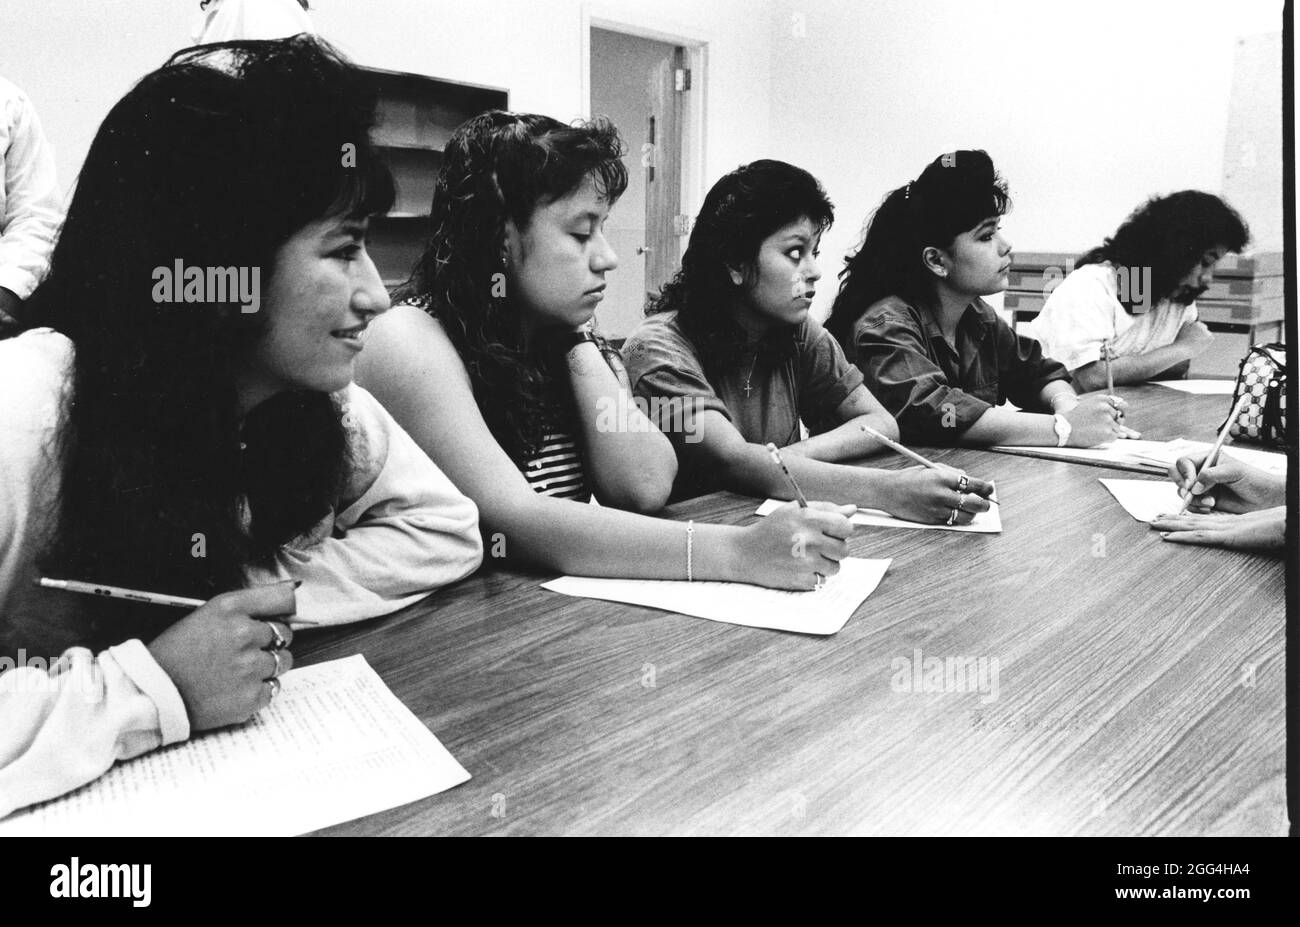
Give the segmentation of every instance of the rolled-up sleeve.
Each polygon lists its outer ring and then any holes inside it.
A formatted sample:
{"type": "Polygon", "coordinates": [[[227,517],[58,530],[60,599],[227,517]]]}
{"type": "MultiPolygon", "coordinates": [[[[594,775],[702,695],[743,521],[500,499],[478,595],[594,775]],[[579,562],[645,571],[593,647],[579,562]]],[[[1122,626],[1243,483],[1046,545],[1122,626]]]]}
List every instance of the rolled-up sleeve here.
{"type": "Polygon", "coordinates": [[[841,424],[835,416],[835,412],[847,397],[865,381],[862,371],[847,361],[840,345],[816,320],[808,318],[800,345],[801,378],[800,383],[800,415],[813,433],[819,433],[841,424]]]}
{"type": "Polygon", "coordinates": [[[22,666],[0,672],[0,819],[19,808],[65,794],[101,776],[117,762],[189,738],[190,726],[181,696],[172,681],[139,640],[131,640],[102,652],[97,658],[84,648],[71,648],[48,667],[22,666]]]}
{"type": "Polygon", "coordinates": [[[1049,295],[1042,311],[1026,326],[1026,331],[1041,343],[1045,354],[1062,362],[1069,370],[1074,371],[1100,360],[1102,342],[1116,336],[1116,318],[1123,310],[1111,290],[1110,269],[1105,265],[1086,265],[1073,271],[1049,295]]]}
{"type": "Polygon", "coordinates": [[[854,331],[855,359],[865,376],[866,385],[898,422],[902,438],[916,441],[946,443],[969,427],[991,408],[991,404],[949,385],[947,375],[925,354],[925,333],[904,313],[891,311],[860,320],[854,331]]]}
{"type": "Polygon", "coordinates": [[[676,444],[686,435],[694,434],[694,419],[707,410],[717,411],[731,421],[731,414],[708,380],[692,345],[660,316],[651,316],[642,323],[623,346],[623,358],[634,395],[641,401],[648,418],[676,444]]]}
{"type": "Polygon", "coordinates": [[[1062,380],[1070,383],[1070,373],[1062,363],[1045,355],[1039,341],[1025,335],[1018,335],[1004,323],[1000,323],[997,335],[998,341],[997,352],[1002,369],[1000,376],[1006,398],[1021,408],[1029,411],[1045,408],[1041,396],[1042,390],[1053,381],[1062,380]]]}

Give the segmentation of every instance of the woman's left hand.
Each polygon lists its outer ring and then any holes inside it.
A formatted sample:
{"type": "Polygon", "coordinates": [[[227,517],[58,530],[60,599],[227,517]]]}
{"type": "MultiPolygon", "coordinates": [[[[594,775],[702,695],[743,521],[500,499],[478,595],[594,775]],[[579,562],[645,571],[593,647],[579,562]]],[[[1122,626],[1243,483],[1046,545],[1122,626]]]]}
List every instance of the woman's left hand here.
{"type": "Polygon", "coordinates": [[[1273,508],[1242,514],[1200,514],[1188,513],[1162,516],[1151,522],[1151,527],[1162,532],[1163,539],[1170,542],[1244,550],[1273,549],[1285,546],[1285,506],[1273,508]]]}

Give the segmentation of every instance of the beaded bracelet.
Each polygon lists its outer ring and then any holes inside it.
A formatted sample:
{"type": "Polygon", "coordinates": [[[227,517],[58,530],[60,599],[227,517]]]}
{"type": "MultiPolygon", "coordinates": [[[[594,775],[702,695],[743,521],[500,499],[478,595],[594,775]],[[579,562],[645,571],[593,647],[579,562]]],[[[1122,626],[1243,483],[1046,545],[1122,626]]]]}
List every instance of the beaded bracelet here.
{"type": "Polygon", "coordinates": [[[688,582],[693,582],[693,544],[694,522],[689,520],[687,530],[686,562],[687,568],[687,578],[688,582]]]}

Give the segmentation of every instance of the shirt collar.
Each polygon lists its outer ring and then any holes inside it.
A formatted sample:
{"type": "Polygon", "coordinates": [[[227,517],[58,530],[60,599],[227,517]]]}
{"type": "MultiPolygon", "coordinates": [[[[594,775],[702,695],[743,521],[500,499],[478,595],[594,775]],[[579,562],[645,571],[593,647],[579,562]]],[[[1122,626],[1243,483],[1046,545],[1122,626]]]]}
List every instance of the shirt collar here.
{"type": "MultiPolygon", "coordinates": [[[[977,298],[968,305],[958,323],[958,332],[965,331],[969,338],[977,343],[983,340],[987,332],[996,327],[997,317],[995,311],[981,298],[977,298]]],[[[932,313],[926,312],[923,315],[923,324],[928,339],[943,341],[943,334],[932,313]]]]}

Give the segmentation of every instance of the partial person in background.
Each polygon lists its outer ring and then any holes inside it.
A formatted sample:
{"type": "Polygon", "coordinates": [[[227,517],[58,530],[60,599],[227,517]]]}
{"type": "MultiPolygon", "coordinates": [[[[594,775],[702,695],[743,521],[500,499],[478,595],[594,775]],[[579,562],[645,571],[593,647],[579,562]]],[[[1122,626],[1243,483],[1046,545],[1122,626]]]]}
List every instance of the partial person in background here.
{"type": "Polygon", "coordinates": [[[784,461],[804,492],[839,502],[883,510],[912,522],[966,524],[989,507],[990,484],[947,468],[891,470],[848,465],[885,448],[865,427],[893,441],[899,434],[895,419],[864,384],[861,372],[847,362],[839,345],[809,312],[821,272],[816,260],[822,234],[833,222],[833,206],[819,182],[808,171],[778,160],[760,160],[740,167],[721,178],[708,193],[693,227],[680,271],[648,307],[647,315],[623,348],[635,391],[648,402],[690,403],[701,407],[698,442],[675,442],[684,474],[675,491],[683,496],[721,488],[762,497],[793,498],[792,488],[765,448],[769,442],[784,450],[784,461]]]}
{"type": "Polygon", "coordinates": [[[1116,438],[1138,435],[1119,423],[1123,400],[1099,395],[1079,400],[1064,365],[1045,355],[1036,341],[1013,331],[982,298],[1005,290],[1013,250],[999,223],[1011,206],[1007,187],[984,150],[961,150],[938,157],[914,180],[890,192],[872,216],[860,248],[847,261],[827,328],[844,346],[845,353],[862,371],[867,385],[897,419],[905,440],[931,445],[1011,445],[1088,447],[1116,438]],[[1010,400],[1019,410],[1002,405],[1010,400]]]}
{"type": "Polygon", "coordinates": [[[241,40],[260,40],[284,38],[303,33],[315,33],[315,29],[307,13],[309,6],[308,0],[200,0],[201,11],[191,30],[192,44],[199,45],[241,40]]]}
{"type": "Polygon", "coordinates": [[[1270,473],[1222,453],[1214,466],[1197,476],[1206,455],[1180,458],[1168,472],[1181,491],[1193,494],[1188,513],[1161,516],[1150,524],[1153,529],[1161,531],[1164,540],[1176,543],[1243,549],[1276,549],[1284,546],[1286,522],[1286,479],[1284,475],[1270,473]]]}
{"type": "Polygon", "coordinates": [[[22,305],[49,271],[49,260],[63,216],[63,198],[57,182],[52,148],[44,135],[35,111],[28,97],[15,85],[0,77],[0,328],[17,326],[23,322],[22,305]]]}
{"type": "Polygon", "coordinates": [[[392,207],[393,180],[369,143],[374,106],[358,73],[325,44],[301,35],[291,40],[190,48],[145,78],[111,109],[88,152],[46,280],[32,297],[30,330],[0,343],[0,652],[12,668],[0,674],[0,814],[84,784],[121,759],[188,737],[190,732],[242,722],[269,703],[289,666],[290,623],[339,624],[389,614],[474,571],[482,560],[476,510],[370,395],[351,382],[367,326],[390,302],[364,244],[369,217],[392,207]],[[42,589],[37,575],[192,598],[205,603],[192,610],[42,589]],[[37,655],[52,669],[34,668],[23,657],[37,655]]]}
{"type": "MultiPolygon", "coordinates": [[[[751,526],[694,525],[643,516],[665,506],[678,467],[672,445],[632,397],[622,363],[590,326],[618,260],[604,234],[605,221],[628,184],[622,139],[608,119],[570,126],[543,115],[491,111],[459,126],[446,147],[431,207],[431,236],[398,305],[374,327],[357,375],[433,459],[478,504],[490,551],[496,556],[577,575],[628,578],[738,581],[785,589],[810,589],[837,571],[852,530],[844,509],[814,503],[808,510],[792,505],[751,526]]],[[[675,426],[689,442],[695,433],[695,409],[678,405],[675,426]]]]}
{"type": "Polygon", "coordinates": [[[1082,257],[1077,267],[1052,290],[1041,313],[1026,326],[1026,332],[1042,343],[1046,354],[1065,363],[1081,393],[1105,388],[1108,382],[1102,344],[1109,344],[1113,380],[1116,385],[1137,384],[1153,378],[1183,377],[1190,362],[1208,347],[1213,335],[1199,319],[1195,301],[1212,283],[1214,266],[1228,253],[1241,253],[1250,239],[1244,220],[1219,197],[1199,191],[1187,190],[1151,199],[1129,216],[1114,234],[1082,257]]]}

